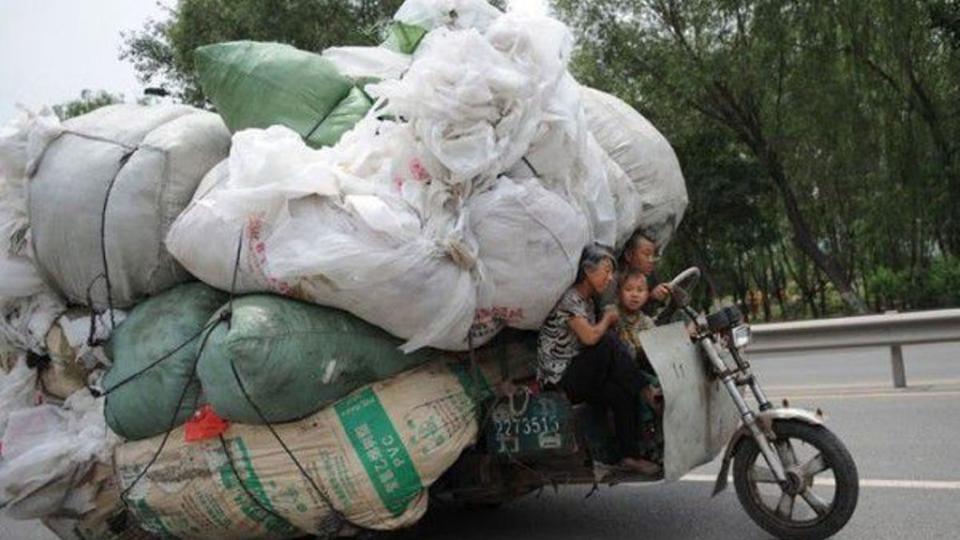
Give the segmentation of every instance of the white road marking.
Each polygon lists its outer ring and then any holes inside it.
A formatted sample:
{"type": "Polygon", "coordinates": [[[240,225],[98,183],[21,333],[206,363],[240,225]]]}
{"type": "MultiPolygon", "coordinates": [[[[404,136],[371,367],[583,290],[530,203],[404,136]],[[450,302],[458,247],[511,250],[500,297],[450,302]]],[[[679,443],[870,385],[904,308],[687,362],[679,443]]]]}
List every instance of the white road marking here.
{"type": "MultiPolygon", "coordinates": [[[[915,489],[930,490],[960,490],[960,481],[907,480],[875,479],[860,479],[860,487],[883,488],[915,489]]],[[[714,483],[717,475],[698,474],[688,474],[681,478],[680,481],[695,482],[705,482],[714,483]]],[[[831,478],[816,479],[816,485],[835,486],[835,481],[831,478]]]]}
{"type": "Polygon", "coordinates": [[[769,390],[792,391],[817,389],[834,390],[873,388],[887,388],[892,391],[900,391],[898,392],[910,391],[910,387],[936,387],[955,386],[960,385],[960,378],[930,379],[916,380],[910,379],[908,382],[908,387],[899,389],[893,388],[887,380],[880,380],[869,382],[850,382],[831,384],[820,384],[812,385],[808,384],[790,385],[775,385],[771,384],[765,385],[765,389],[769,390]]]}
{"type": "Polygon", "coordinates": [[[833,399],[882,398],[901,398],[924,397],[935,397],[956,396],[960,395],[960,391],[931,391],[901,392],[887,391],[866,393],[824,394],[799,394],[795,395],[783,394],[775,394],[768,391],[768,398],[775,403],[779,402],[784,397],[790,401],[799,400],[833,399]]]}

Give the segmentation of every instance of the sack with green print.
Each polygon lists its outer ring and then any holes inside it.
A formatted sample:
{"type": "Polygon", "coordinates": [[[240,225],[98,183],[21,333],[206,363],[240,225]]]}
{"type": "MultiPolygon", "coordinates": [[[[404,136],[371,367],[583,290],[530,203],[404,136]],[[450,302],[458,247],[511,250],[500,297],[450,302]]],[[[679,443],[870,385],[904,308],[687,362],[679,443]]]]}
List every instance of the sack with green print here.
{"type": "Polygon", "coordinates": [[[363,117],[372,105],[370,99],[350,80],[339,73],[334,64],[318,55],[278,43],[236,41],[203,46],[194,51],[202,88],[232,132],[248,128],[265,128],[275,125],[283,125],[296,131],[310,146],[317,147],[333,145],[363,117]]]}
{"type": "Polygon", "coordinates": [[[269,422],[285,422],[305,417],[361,386],[381,380],[443,356],[439,351],[425,348],[406,355],[398,349],[403,341],[346,312],[273,295],[249,295],[233,301],[231,325],[221,324],[211,330],[198,364],[198,375],[207,401],[220,417],[241,423],[260,424],[262,420],[251,400],[269,422]]]}
{"type": "Polygon", "coordinates": [[[306,478],[266,427],[234,424],[218,439],[185,444],[183,428],[176,429],[152,466],[150,462],[160,442],[159,438],[122,445],[115,452],[116,473],[121,486],[127,489],[146,467],[147,471],[128,493],[128,508],[144,529],[166,537],[192,538],[277,538],[307,534],[327,536],[346,522],[366,529],[387,530],[410,526],[426,513],[429,487],[457,460],[462,451],[477,440],[479,406],[507,374],[517,378],[530,373],[526,354],[508,354],[506,366],[497,361],[481,361],[475,370],[467,360],[435,361],[385,381],[369,385],[304,420],[273,426],[310,478],[306,478]]]}

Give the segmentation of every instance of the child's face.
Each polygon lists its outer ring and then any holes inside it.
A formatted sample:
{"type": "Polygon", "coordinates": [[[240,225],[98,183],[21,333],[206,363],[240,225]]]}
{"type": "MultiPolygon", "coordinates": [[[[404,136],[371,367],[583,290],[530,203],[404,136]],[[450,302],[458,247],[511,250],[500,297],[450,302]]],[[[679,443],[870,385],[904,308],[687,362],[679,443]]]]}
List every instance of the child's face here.
{"type": "Polygon", "coordinates": [[[640,310],[647,301],[649,295],[646,283],[646,279],[642,277],[634,277],[629,279],[620,287],[620,303],[627,311],[634,312],[640,310]]]}

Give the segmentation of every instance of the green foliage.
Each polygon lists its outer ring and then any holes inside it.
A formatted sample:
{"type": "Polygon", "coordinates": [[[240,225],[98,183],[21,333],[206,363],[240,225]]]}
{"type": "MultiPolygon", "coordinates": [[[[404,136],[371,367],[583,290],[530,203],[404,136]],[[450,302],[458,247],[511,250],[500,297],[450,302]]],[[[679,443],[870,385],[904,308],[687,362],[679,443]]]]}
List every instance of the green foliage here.
{"type": "Polygon", "coordinates": [[[929,281],[928,294],[933,300],[934,305],[946,307],[960,305],[960,257],[944,257],[933,262],[929,274],[929,281]]]}
{"type": "Polygon", "coordinates": [[[53,110],[56,115],[61,121],[78,116],[82,115],[104,106],[123,102],[124,98],[122,94],[112,94],[104,90],[92,91],[88,89],[84,89],[81,93],[80,98],[61,104],[53,106],[53,110]]]}
{"type": "Polygon", "coordinates": [[[880,266],[871,270],[865,277],[865,285],[874,297],[874,306],[876,310],[881,311],[887,309],[893,309],[897,307],[897,301],[905,297],[910,289],[911,280],[909,274],[904,270],[896,271],[884,266],[880,266]]]}
{"type": "Polygon", "coordinates": [[[743,303],[760,291],[766,314],[789,317],[822,316],[857,308],[857,295],[866,296],[874,308],[914,309],[942,304],[934,298],[950,298],[932,275],[951,276],[947,256],[960,257],[960,70],[960,1],[868,0],[853,2],[802,0],[593,0],[554,0],[555,6],[577,33],[579,48],[573,67],[579,80],[621,96],[650,118],[675,146],[687,179],[692,204],[665,262],[670,271],[691,263],[706,266],[717,290],[743,303]]]}
{"type": "Polygon", "coordinates": [[[199,106],[205,105],[206,101],[196,77],[193,52],[197,47],[218,42],[240,40],[273,41],[289,44],[306,51],[319,52],[328,47],[338,45],[371,45],[379,43],[384,23],[398,8],[403,0],[286,0],[279,2],[272,0],[178,0],[165,19],[149,21],[141,30],[126,33],[121,57],[132,62],[141,80],[146,84],[162,86],[182,101],[199,106]]]}
{"type": "MultiPolygon", "coordinates": [[[[856,308],[858,293],[875,309],[908,309],[957,304],[956,268],[960,250],[960,31],[960,3],[956,0],[862,0],[855,2],[808,0],[553,0],[558,12],[574,29],[580,45],[572,67],[579,81],[619,96],[645,114],[674,143],[687,179],[691,205],[664,263],[663,274],[693,263],[705,268],[709,292],[747,304],[750,298],[762,298],[762,314],[772,317],[818,317],[856,308]]],[[[332,45],[370,45],[390,36],[385,23],[403,0],[177,0],[164,17],[126,35],[123,57],[132,62],[144,83],[168,88],[178,99],[200,106],[207,104],[195,77],[193,51],[201,45],[232,40],[280,41],[314,53],[332,45]]]]}
{"type": "Polygon", "coordinates": [[[940,31],[954,49],[960,49],[960,1],[954,0],[941,0],[937,1],[930,1],[929,6],[931,24],[934,29],[940,31]]]}

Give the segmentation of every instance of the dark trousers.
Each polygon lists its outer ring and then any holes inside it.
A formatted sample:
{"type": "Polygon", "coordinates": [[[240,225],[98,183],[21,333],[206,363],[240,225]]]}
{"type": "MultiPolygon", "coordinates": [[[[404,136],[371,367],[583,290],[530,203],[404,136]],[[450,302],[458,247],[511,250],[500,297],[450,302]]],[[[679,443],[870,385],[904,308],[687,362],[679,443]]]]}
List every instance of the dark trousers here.
{"type": "Polygon", "coordinates": [[[641,388],[647,384],[639,368],[630,356],[628,351],[614,335],[607,334],[597,344],[583,349],[569,364],[559,384],[574,404],[585,402],[613,412],[616,435],[621,453],[624,457],[637,458],[641,457],[639,416],[641,396],[641,388]]]}

